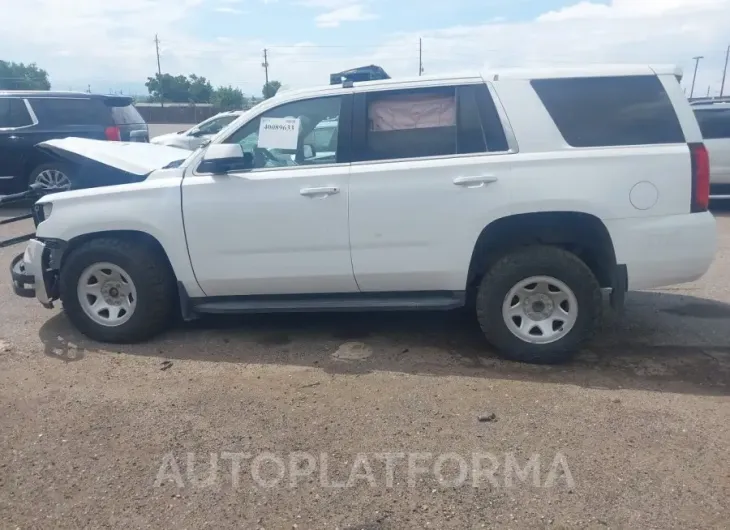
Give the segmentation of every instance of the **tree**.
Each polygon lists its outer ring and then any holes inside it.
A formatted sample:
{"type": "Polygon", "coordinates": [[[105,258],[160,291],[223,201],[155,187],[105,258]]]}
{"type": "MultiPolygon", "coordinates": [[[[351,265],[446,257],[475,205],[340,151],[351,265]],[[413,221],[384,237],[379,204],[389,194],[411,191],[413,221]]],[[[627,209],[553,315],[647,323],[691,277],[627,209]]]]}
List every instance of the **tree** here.
{"type": "Polygon", "coordinates": [[[149,93],[158,101],[165,101],[182,103],[186,103],[190,101],[190,81],[183,75],[173,76],[166,73],[161,75],[157,74],[153,77],[149,77],[145,85],[148,89],[149,93]]]}
{"type": "Polygon", "coordinates": [[[282,85],[279,81],[273,80],[263,85],[262,93],[265,99],[271,98],[271,97],[275,96],[277,92],[278,92],[282,85]]]}
{"type": "Polygon", "coordinates": [[[247,101],[243,93],[240,89],[229,86],[228,87],[220,86],[215,92],[212,99],[213,104],[221,110],[238,110],[243,108],[247,101]]]}
{"type": "Polygon", "coordinates": [[[29,64],[10,62],[0,60],[0,89],[13,90],[50,90],[51,86],[47,72],[39,67],[34,63],[29,64]]]}
{"type": "Polygon", "coordinates": [[[189,91],[190,101],[197,103],[210,103],[214,94],[214,90],[210,82],[204,77],[199,77],[194,74],[188,75],[190,86],[189,91]]]}
{"type": "Polygon", "coordinates": [[[200,77],[194,74],[187,77],[182,75],[174,76],[166,73],[161,75],[157,74],[153,77],[149,77],[145,84],[154,101],[164,101],[180,103],[210,103],[214,92],[213,88],[209,81],[204,77],[200,77]]]}

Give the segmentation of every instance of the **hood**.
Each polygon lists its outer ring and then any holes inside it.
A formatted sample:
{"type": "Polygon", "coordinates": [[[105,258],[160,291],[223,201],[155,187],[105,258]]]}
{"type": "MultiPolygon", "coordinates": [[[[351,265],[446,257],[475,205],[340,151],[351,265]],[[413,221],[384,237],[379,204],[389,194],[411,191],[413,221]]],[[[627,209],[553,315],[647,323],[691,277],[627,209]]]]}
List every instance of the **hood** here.
{"type": "Polygon", "coordinates": [[[180,162],[184,160],[190,155],[189,151],[169,146],[137,142],[118,142],[73,138],[55,139],[39,143],[36,147],[72,162],[82,164],[89,160],[138,176],[145,176],[157,169],[163,168],[174,162],[180,162]]]}

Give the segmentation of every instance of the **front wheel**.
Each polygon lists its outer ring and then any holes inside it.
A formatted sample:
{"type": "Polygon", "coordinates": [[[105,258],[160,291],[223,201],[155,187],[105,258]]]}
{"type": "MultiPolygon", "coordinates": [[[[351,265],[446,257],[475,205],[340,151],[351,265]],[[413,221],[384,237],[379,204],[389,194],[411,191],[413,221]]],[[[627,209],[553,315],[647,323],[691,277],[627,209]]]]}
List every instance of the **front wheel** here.
{"type": "Polygon", "coordinates": [[[599,284],[589,267],[576,255],[556,247],[534,246],[509,254],[498,261],[484,276],[477,290],[476,306],[479,323],[488,340],[508,359],[529,363],[550,364],[568,361],[597,330],[602,314],[602,298],[599,284]]]}
{"type": "Polygon", "coordinates": [[[67,191],[73,188],[72,171],[70,165],[59,163],[49,163],[37,167],[32,171],[28,182],[29,186],[36,185],[46,192],[54,192],[67,191]]]}
{"type": "Polygon", "coordinates": [[[175,283],[169,265],[161,252],[152,247],[123,240],[110,238],[90,241],[75,249],[64,260],[60,277],[60,295],[65,312],[73,324],[85,335],[100,342],[125,343],[138,342],[150,338],[165,329],[173,314],[175,296],[174,289],[175,283]]]}

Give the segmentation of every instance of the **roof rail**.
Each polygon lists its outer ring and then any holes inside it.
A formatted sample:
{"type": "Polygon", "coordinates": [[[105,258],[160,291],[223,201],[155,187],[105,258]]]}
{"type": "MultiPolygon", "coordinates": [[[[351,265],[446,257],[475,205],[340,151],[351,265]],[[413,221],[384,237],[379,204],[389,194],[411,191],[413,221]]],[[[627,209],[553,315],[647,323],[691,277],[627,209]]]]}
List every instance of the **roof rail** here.
{"type": "Polygon", "coordinates": [[[690,98],[689,101],[691,105],[705,104],[726,103],[730,103],[730,96],[725,96],[719,97],[702,97],[690,98]]]}

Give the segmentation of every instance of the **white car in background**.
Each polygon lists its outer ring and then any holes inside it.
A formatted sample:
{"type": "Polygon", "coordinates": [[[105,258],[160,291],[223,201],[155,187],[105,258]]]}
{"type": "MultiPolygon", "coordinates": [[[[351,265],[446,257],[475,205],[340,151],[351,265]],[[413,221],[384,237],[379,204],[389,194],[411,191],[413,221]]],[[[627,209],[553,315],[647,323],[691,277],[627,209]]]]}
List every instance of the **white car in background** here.
{"type": "Polygon", "coordinates": [[[156,136],[150,140],[150,143],[175,147],[192,151],[196,149],[244,113],[244,111],[226,111],[218,114],[204,121],[188,130],[156,136]]]}
{"type": "Polygon", "coordinates": [[[711,199],[730,199],[730,98],[713,98],[709,99],[697,100],[691,104],[702,132],[705,144],[708,150],[710,159],[711,191],[711,199]]]}

